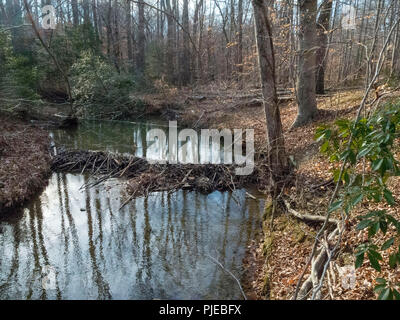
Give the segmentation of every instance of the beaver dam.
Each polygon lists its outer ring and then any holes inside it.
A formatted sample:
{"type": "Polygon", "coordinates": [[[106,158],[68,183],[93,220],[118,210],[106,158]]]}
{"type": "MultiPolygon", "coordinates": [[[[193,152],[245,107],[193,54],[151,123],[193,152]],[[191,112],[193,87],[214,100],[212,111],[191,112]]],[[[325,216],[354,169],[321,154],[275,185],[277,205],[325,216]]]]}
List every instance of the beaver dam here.
{"type": "Polygon", "coordinates": [[[145,159],[133,156],[121,155],[104,152],[95,152],[83,150],[64,150],[53,157],[51,169],[56,172],[82,173],[88,173],[94,177],[95,180],[83,187],[92,187],[101,183],[110,178],[128,178],[128,191],[132,200],[135,196],[147,196],[150,192],[163,191],[175,191],[181,189],[209,193],[216,190],[221,191],[233,190],[259,183],[259,171],[256,167],[251,175],[240,176],[235,174],[236,165],[212,164],[151,164],[145,159]]]}

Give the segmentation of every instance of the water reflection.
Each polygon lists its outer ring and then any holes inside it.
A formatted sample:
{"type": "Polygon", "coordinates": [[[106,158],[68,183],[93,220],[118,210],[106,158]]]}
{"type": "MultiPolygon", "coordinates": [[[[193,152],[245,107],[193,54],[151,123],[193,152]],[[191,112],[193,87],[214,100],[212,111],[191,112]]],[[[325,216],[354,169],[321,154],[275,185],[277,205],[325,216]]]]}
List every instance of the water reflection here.
{"type": "Polygon", "coordinates": [[[214,192],[208,195],[182,191],[171,194],[166,192],[152,194],[149,198],[138,198],[119,211],[123,199],[121,181],[111,181],[106,185],[91,189],[78,191],[88,178],[81,175],[53,174],[48,186],[41,196],[31,203],[22,214],[0,221],[0,299],[223,299],[242,298],[234,280],[210,260],[207,255],[215,257],[227,268],[240,277],[242,270],[241,266],[246,244],[259,229],[261,203],[245,197],[244,191],[229,193],[214,192]],[[54,281],[48,286],[43,285],[43,269],[49,265],[54,271],[54,281]]]}

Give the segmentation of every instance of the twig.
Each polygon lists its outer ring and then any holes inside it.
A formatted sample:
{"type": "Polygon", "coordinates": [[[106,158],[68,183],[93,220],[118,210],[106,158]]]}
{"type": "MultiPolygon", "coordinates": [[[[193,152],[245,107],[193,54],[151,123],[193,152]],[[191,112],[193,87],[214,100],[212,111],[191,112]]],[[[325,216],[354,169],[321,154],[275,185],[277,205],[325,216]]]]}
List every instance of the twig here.
{"type": "Polygon", "coordinates": [[[231,271],[227,269],[216,259],[210,255],[207,256],[215,263],[219,266],[226,272],[236,281],[238,285],[242,295],[243,295],[244,299],[247,300],[247,298],[243,289],[241,285],[239,280],[237,278],[231,271]]]}

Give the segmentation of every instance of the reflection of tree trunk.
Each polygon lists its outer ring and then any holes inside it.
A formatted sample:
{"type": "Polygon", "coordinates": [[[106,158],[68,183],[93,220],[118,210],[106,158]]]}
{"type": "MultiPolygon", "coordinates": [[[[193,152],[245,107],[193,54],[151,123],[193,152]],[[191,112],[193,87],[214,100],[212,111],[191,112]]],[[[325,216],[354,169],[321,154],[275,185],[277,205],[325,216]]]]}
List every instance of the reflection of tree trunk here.
{"type": "Polygon", "coordinates": [[[266,119],[267,131],[268,155],[268,159],[270,167],[272,184],[275,184],[282,179],[286,172],[288,167],[287,157],[284,148],[284,142],[280,115],[276,90],[275,63],[275,59],[272,34],[272,30],[268,14],[268,8],[263,0],[252,0],[256,31],[256,39],[258,51],[262,90],[264,101],[264,107],[266,119]]]}
{"type": "Polygon", "coordinates": [[[329,30],[330,26],[330,20],[332,8],[332,4],[333,0],[325,0],[321,7],[320,14],[317,23],[317,37],[318,47],[316,55],[316,68],[317,66],[316,75],[316,94],[325,94],[325,84],[324,86],[325,78],[325,70],[327,53],[328,35],[329,30]]]}
{"type": "Polygon", "coordinates": [[[37,228],[39,243],[43,258],[46,265],[49,265],[49,261],[46,247],[45,246],[44,238],[43,233],[43,219],[42,204],[40,199],[38,199],[35,203],[35,211],[37,220],[37,228]]]}
{"type": "MultiPolygon", "coordinates": [[[[78,263],[80,267],[83,265],[82,260],[81,250],[80,250],[78,233],[70,208],[70,203],[68,187],[67,175],[65,174],[61,174],[62,184],[64,192],[64,199],[65,213],[67,217],[69,225],[68,229],[71,233],[72,239],[71,243],[73,244],[73,248],[74,248],[78,263]]],[[[65,246],[68,247],[70,243],[68,241],[65,246]]],[[[68,250],[68,248],[65,249],[68,250]]]]}
{"type": "MultiPolygon", "coordinates": [[[[90,258],[92,266],[93,275],[94,281],[97,286],[98,290],[98,299],[111,299],[112,297],[110,293],[109,285],[104,279],[99,269],[97,260],[96,251],[96,247],[94,241],[94,234],[92,214],[91,207],[91,201],[90,190],[87,188],[85,188],[86,197],[85,198],[87,219],[88,229],[88,245],[90,258]]],[[[85,185],[88,181],[85,176],[85,185]]]]}
{"type": "Polygon", "coordinates": [[[300,13],[300,24],[299,39],[300,41],[298,74],[297,85],[298,115],[292,127],[296,127],[304,125],[314,118],[317,112],[317,107],[315,89],[316,89],[315,80],[315,67],[316,57],[315,53],[316,37],[316,24],[317,0],[302,0],[299,7],[300,13]]]}
{"type": "Polygon", "coordinates": [[[152,256],[151,247],[151,229],[149,216],[148,201],[148,197],[147,197],[145,198],[144,199],[144,214],[143,247],[143,262],[146,262],[143,266],[144,269],[148,280],[151,280],[152,265],[152,261],[151,256],[152,256]]]}

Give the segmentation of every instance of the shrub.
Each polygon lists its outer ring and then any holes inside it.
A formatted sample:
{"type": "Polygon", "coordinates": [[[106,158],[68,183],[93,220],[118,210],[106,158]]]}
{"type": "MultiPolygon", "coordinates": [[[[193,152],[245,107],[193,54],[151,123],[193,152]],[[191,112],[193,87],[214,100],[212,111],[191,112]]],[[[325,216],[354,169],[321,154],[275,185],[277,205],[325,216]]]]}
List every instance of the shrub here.
{"type": "MultiPolygon", "coordinates": [[[[396,141],[399,137],[400,129],[400,103],[388,105],[374,113],[371,117],[358,119],[354,121],[343,119],[337,120],[333,126],[324,126],[319,128],[316,135],[317,141],[322,141],[321,152],[329,156],[331,161],[341,163],[341,169],[335,170],[333,177],[336,182],[341,182],[341,191],[336,202],[331,205],[330,211],[341,210],[345,217],[349,216],[356,205],[360,204],[364,200],[380,203],[379,208],[395,205],[395,200],[388,186],[388,179],[393,176],[400,176],[400,164],[394,155],[397,147],[396,141]]],[[[400,264],[400,221],[388,211],[373,208],[357,218],[361,221],[357,225],[356,230],[368,230],[368,240],[358,246],[355,253],[355,267],[360,268],[366,257],[372,268],[382,273],[382,265],[385,264],[390,268],[395,270],[400,264]],[[389,251],[389,259],[384,259],[382,253],[389,251]]],[[[393,282],[384,278],[384,273],[381,278],[376,279],[375,291],[380,299],[393,299],[400,300],[400,283],[393,282]]]]}
{"type": "Polygon", "coordinates": [[[105,60],[89,51],[85,51],[81,55],[79,59],[71,66],[71,75],[72,91],[76,106],[83,110],[87,116],[96,116],[122,114],[133,107],[134,103],[129,94],[134,86],[134,82],[128,74],[119,74],[112,65],[106,62],[105,60]]]}

